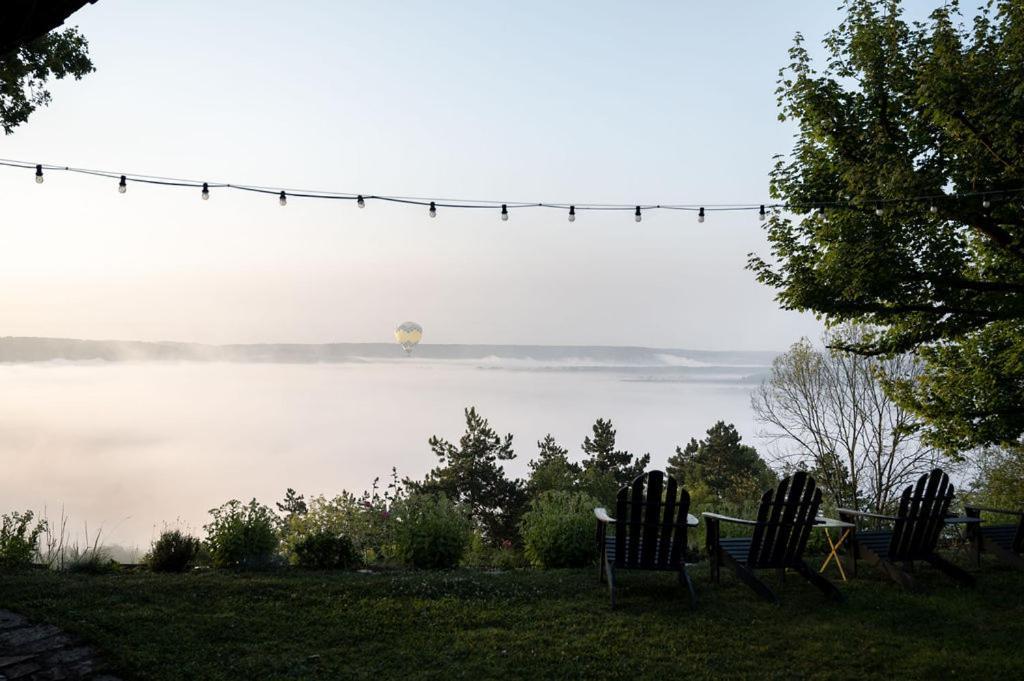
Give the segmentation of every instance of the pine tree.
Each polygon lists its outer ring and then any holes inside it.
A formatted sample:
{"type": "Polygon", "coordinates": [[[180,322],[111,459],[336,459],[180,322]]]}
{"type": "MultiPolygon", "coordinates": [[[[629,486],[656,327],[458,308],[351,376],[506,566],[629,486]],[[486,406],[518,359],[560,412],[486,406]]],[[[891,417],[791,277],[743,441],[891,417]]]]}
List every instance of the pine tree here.
{"type": "Polygon", "coordinates": [[[521,480],[507,478],[500,462],[515,459],[511,433],[501,437],[489,425],[488,421],[470,407],[465,410],[466,430],[456,445],[435,435],[428,440],[433,453],[439,458],[441,465],[431,470],[422,482],[406,480],[406,486],[411,492],[442,494],[454,501],[464,504],[475,522],[489,542],[497,544],[504,540],[516,541],[518,537],[518,523],[526,501],[525,486],[521,480]]]}
{"type": "Polygon", "coordinates": [[[707,430],[705,438],[699,441],[693,438],[684,448],[676,447],[676,454],[668,459],[667,472],[681,483],[691,487],[704,486],[716,501],[740,502],[752,500],[761,492],[775,483],[776,476],[753,447],[742,443],[742,439],[734,425],[719,421],[707,430]]]}
{"type": "Polygon", "coordinates": [[[534,497],[544,491],[571,491],[577,489],[580,484],[582,469],[580,465],[569,461],[567,449],[558,445],[552,435],[548,434],[545,438],[537,443],[539,451],[538,458],[529,462],[530,476],[527,482],[527,488],[530,496],[534,497]]]}
{"type": "Polygon", "coordinates": [[[599,418],[592,427],[593,437],[586,436],[581,447],[587,456],[582,462],[582,487],[594,497],[608,504],[612,503],[619,488],[627,484],[645,471],[650,461],[650,454],[635,456],[628,451],[616,449],[616,432],[611,421],[599,418]]]}

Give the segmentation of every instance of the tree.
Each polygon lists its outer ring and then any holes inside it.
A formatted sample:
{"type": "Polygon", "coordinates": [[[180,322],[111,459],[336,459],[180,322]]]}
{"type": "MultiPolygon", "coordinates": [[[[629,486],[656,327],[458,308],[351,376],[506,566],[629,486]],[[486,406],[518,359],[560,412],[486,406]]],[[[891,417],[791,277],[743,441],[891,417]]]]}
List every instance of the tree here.
{"type": "Polygon", "coordinates": [[[790,52],[791,64],[779,72],[780,119],[797,123],[796,143],[790,155],[779,159],[771,174],[771,193],[797,217],[777,213],[767,223],[772,261],[751,255],[749,265],[760,281],[775,288],[782,308],[815,312],[831,326],[851,322],[869,325],[873,330],[844,348],[869,356],[895,356],[912,351],[922,361],[920,373],[894,385],[893,395],[925,420],[928,440],[950,452],[992,443],[1021,447],[1024,429],[1024,250],[1024,96],[1024,3],[1005,0],[987,3],[967,27],[959,18],[958,2],[945,2],[923,22],[907,24],[897,0],[846,0],[844,20],[824,39],[824,63],[814,64],[799,34],[790,52]]]}
{"type": "Polygon", "coordinates": [[[988,448],[979,452],[977,458],[977,474],[971,485],[970,496],[973,503],[1001,509],[1020,510],[1024,507],[1024,451],[988,448]]]}
{"type": "Polygon", "coordinates": [[[530,498],[535,497],[544,491],[573,491],[579,486],[582,475],[582,469],[580,465],[568,460],[568,450],[557,444],[552,435],[548,434],[545,438],[537,443],[539,451],[538,458],[529,462],[530,474],[527,484],[527,488],[530,498]]]}
{"type": "MultiPolygon", "coordinates": [[[[916,416],[889,396],[884,386],[892,380],[912,380],[920,370],[918,362],[904,354],[882,360],[836,349],[817,350],[805,338],[774,361],[770,375],[752,394],[752,409],[764,428],[761,434],[780,448],[774,459],[784,468],[808,468],[836,506],[860,509],[865,501],[874,512],[885,512],[905,485],[934,465],[937,453],[918,436],[920,424],[916,416]]],[[[862,331],[847,327],[825,337],[825,344],[842,346],[860,343],[862,331]]]]}
{"type": "Polygon", "coordinates": [[[305,515],[309,509],[303,495],[297,494],[294,489],[289,487],[286,491],[285,495],[282,501],[275,504],[281,517],[281,526],[287,528],[293,518],[305,515]]]}
{"type": "Polygon", "coordinates": [[[619,488],[627,484],[645,471],[650,461],[650,454],[635,456],[630,452],[616,449],[616,432],[611,421],[598,418],[592,428],[593,437],[586,436],[581,447],[586,455],[582,462],[582,485],[585,491],[606,504],[612,503],[619,488]]]}
{"type": "Polygon", "coordinates": [[[713,499],[720,502],[739,503],[756,499],[761,492],[775,484],[776,476],[753,447],[742,443],[742,439],[734,425],[719,421],[706,431],[706,437],[699,441],[692,438],[685,448],[676,447],[676,455],[669,458],[666,470],[682,484],[689,486],[703,485],[713,499]]]}
{"type": "Polygon", "coordinates": [[[34,3],[4,8],[0,17],[0,123],[6,135],[24,121],[39,107],[47,105],[51,98],[45,84],[52,78],[57,80],[70,76],[77,80],[95,70],[88,54],[88,42],[75,28],[49,32],[62,23],[66,17],[85,4],[87,0],[53,0],[46,3],[34,3]]]}
{"type": "Polygon", "coordinates": [[[451,500],[465,505],[474,521],[491,543],[497,545],[503,540],[515,540],[518,536],[518,524],[526,502],[525,486],[522,481],[507,478],[499,462],[513,460],[515,456],[511,433],[501,438],[489,425],[488,421],[470,407],[465,410],[466,429],[457,446],[435,435],[429,439],[430,448],[442,464],[430,471],[422,482],[405,480],[406,487],[413,493],[442,494],[451,500]]]}

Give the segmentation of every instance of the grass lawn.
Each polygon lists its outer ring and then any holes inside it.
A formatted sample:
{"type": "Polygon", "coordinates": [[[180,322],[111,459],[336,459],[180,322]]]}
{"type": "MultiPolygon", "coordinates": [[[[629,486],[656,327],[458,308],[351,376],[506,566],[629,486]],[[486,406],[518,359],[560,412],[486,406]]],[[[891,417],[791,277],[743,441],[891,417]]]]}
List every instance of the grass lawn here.
{"type": "Polygon", "coordinates": [[[64,627],[98,646],[112,670],[130,679],[294,679],[679,678],[717,676],[773,678],[1024,678],[1024,576],[990,564],[978,573],[979,586],[973,590],[957,588],[926,566],[917,572],[927,592],[915,595],[870,574],[842,586],[849,602],[833,606],[795,575],[786,580],[781,607],[769,606],[724,571],[721,587],[710,586],[703,565],[692,571],[701,601],[693,612],[672,574],[621,573],[620,606],[613,612],[593,570],[505,572],[283,573],[156,575],[143,572],[96,576],[36,572],[0,576],[0,606],[64,627]]]}

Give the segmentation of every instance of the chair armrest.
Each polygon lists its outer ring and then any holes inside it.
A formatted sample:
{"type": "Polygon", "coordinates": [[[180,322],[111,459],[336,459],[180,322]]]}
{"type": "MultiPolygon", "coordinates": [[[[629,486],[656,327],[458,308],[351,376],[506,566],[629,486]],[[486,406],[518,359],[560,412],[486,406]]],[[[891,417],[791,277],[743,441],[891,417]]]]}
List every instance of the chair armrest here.
{"type": "Polygon", "coordinates": [[[609,516],[606,509],[600,507],[594,509],[594,513],[600,523],[614,523],[617,521],[615,519],[609,516]]]}
{"type": "Polygon", "coordinates": [[[897,517],[888,515],[872,513],[868,512],[842,508],[837,508],[837,513],[841,516],[850,516],[874,518],[892,521],[897,520],[897,517]]]}
{"type": "Polygon", "coordinates": [[[1024,511],[1018,510],[1001,509],[989,507],[970,505],[964,505],[965,511],[972,511],[985,512],[1009,515],[1024,516],[1024,511]]]}
{"type": "Polygon", "coordinates": [[[706,512],[702,513],[702,517],[718,520],[753,526],[758,524],[758,522],[753,520],[743,519],[728,516],[714,513],[706,512]]]}

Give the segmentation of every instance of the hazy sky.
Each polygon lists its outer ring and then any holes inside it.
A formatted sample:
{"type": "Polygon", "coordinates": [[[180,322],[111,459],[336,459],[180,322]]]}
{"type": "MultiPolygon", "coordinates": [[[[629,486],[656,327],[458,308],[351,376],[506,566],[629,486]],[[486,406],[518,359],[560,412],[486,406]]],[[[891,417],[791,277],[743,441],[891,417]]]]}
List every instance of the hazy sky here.
{"type": "MultiPolygon", "coordinates": [[[[791,129],[776,121],[775,79],[796,30],[815,43],[838,19],[833,2],[475,2],[140,2],[103,0],[72,17],[88,38],[97,72],[80,81],[53,85],[53,103],[0,142],[0,157],[220,181],[373,193],[505,200],[636,203],[766,201],[771,156],[789,149],[791,129]]],[[[282,209],[274,197],[218,191],[205,203],[198,192],[132,185],[120,196],[114,181],[50,172],[39,187],[29,171],[0,169],[4,216],[0,239],[0,334],[215,342],[388,340],[395,324],[409,318],[424,324],[425,342],[613,344],[732,349],[779,349],[820,327],[812,317],[777,311],[772,294],[743,269],[748,251],[767,251],[755,214],[714,214],[701,226],[690,213],[648,213],[638,226],[627,213],[584,213],[571,225],[563,212],[519,210],[504,224],[496,212],[444,211],[431,221],[423,208],[293,200],[282,209]]]]}

